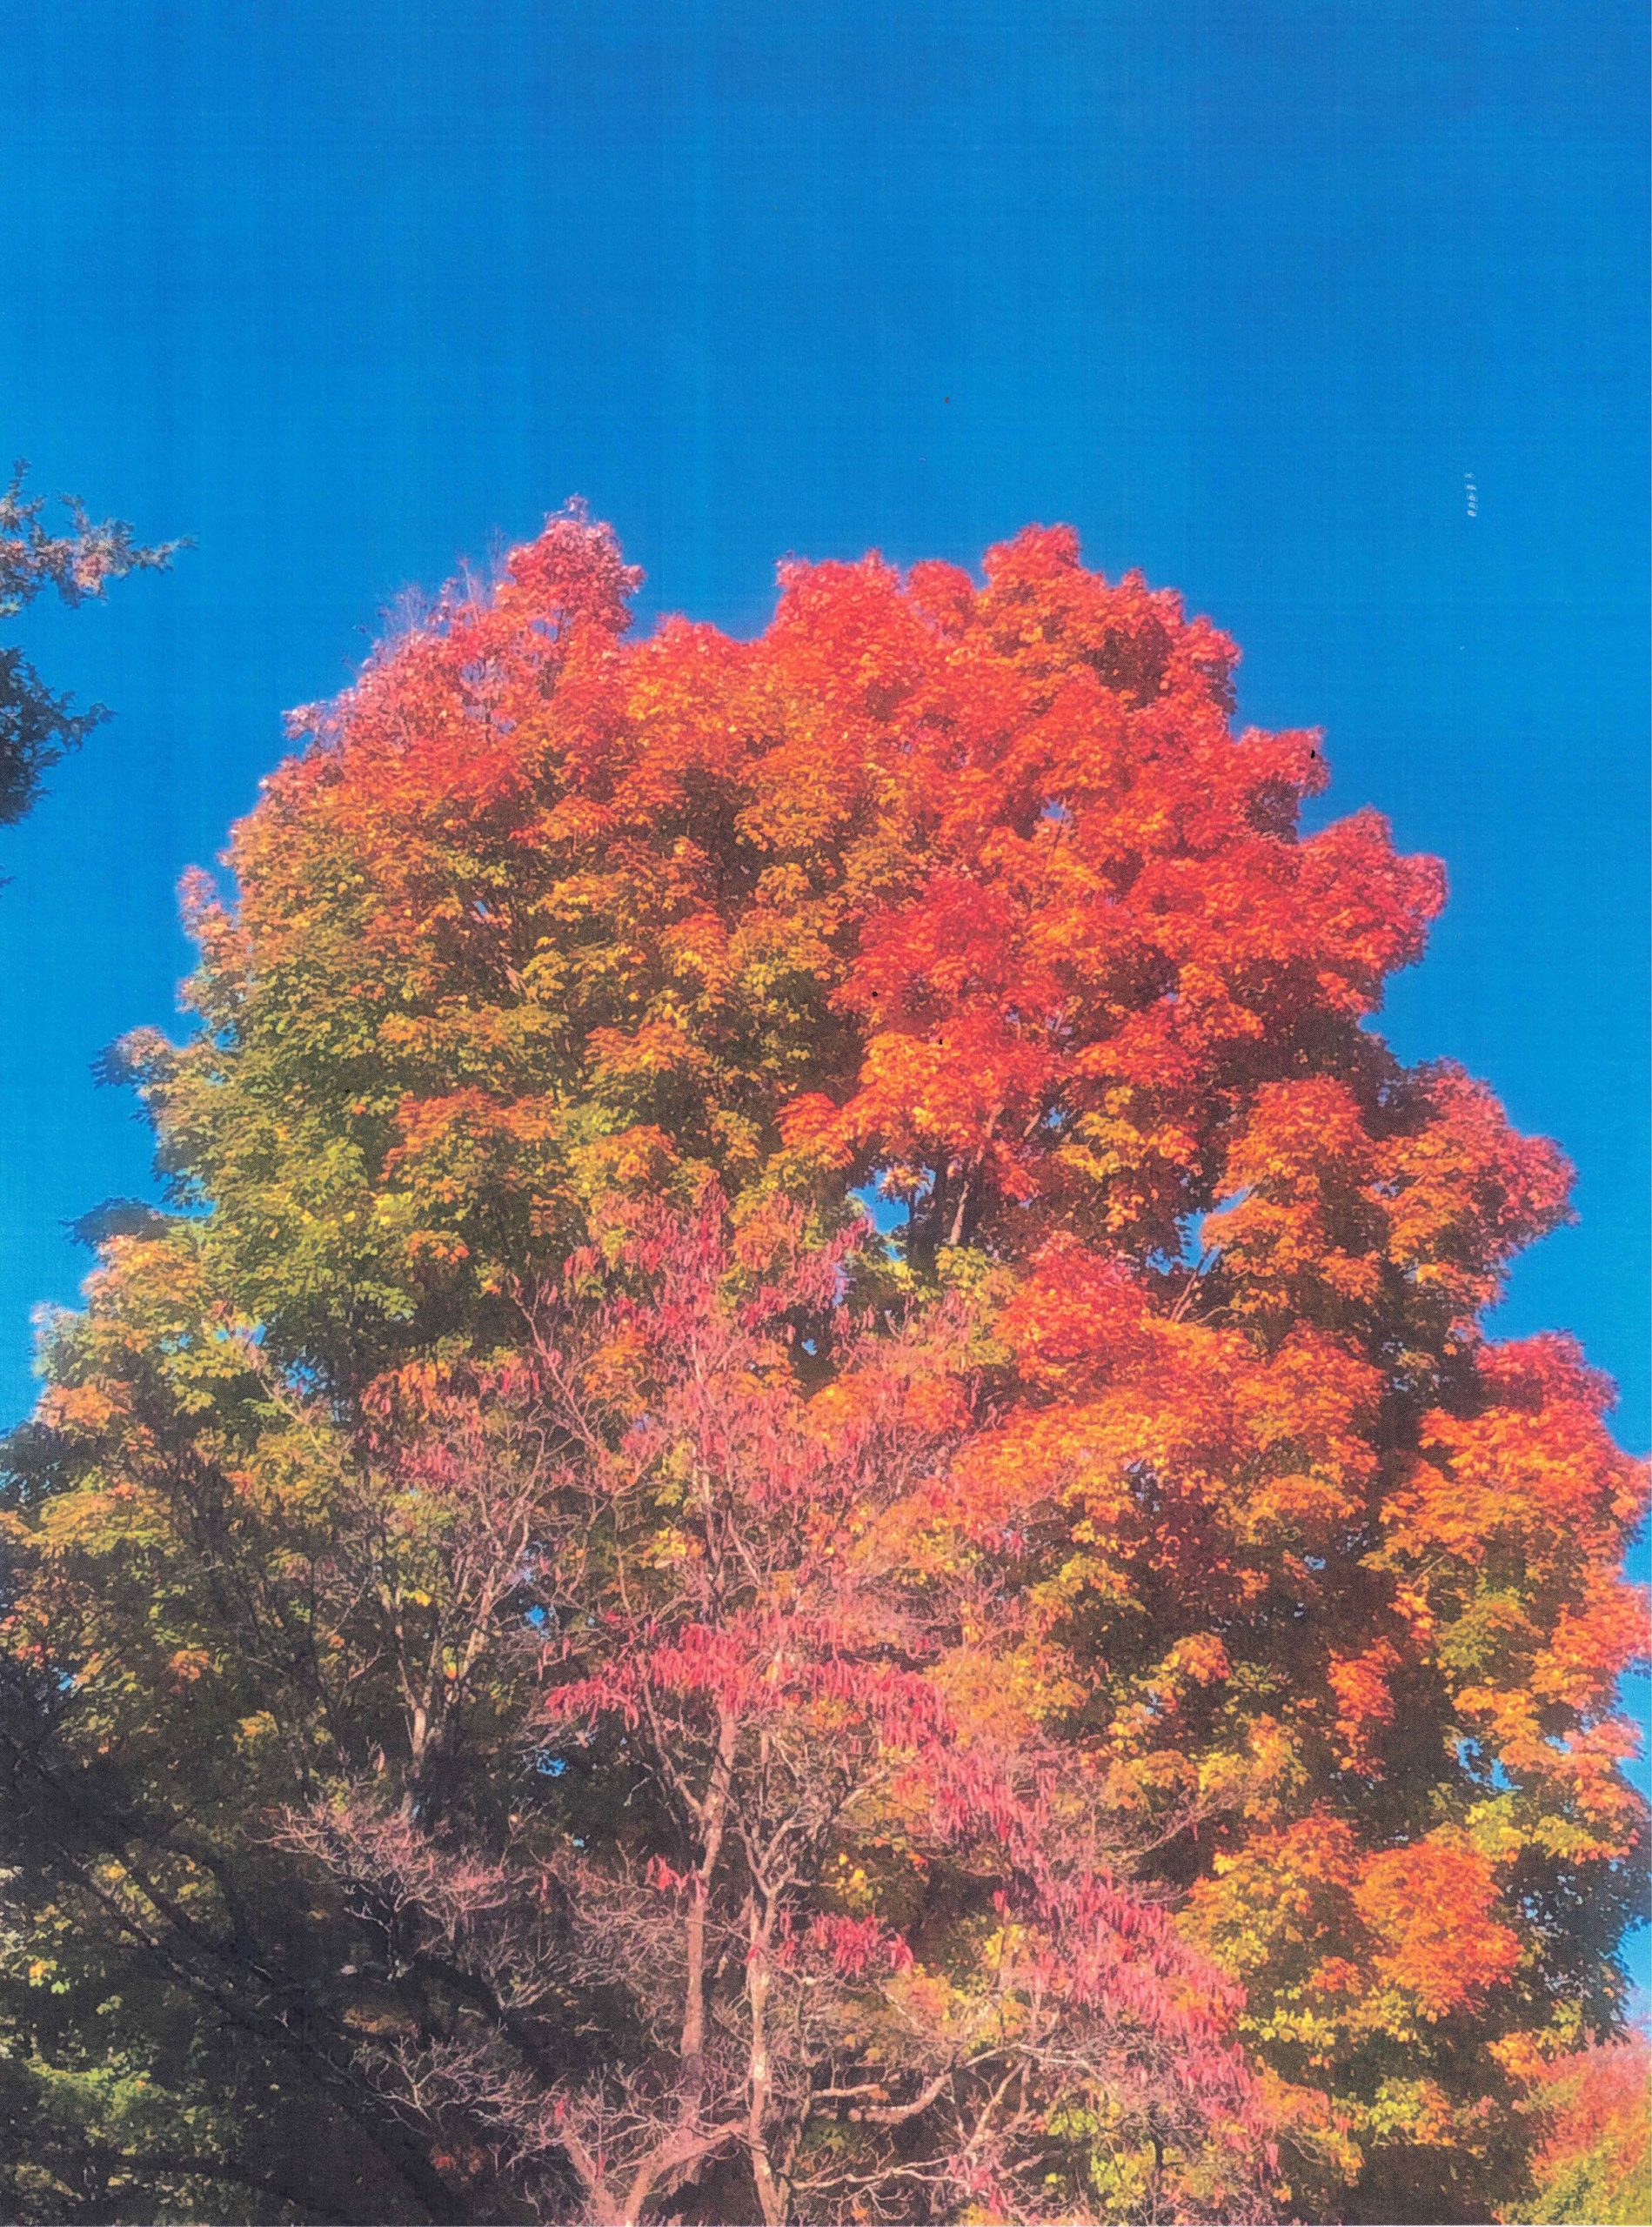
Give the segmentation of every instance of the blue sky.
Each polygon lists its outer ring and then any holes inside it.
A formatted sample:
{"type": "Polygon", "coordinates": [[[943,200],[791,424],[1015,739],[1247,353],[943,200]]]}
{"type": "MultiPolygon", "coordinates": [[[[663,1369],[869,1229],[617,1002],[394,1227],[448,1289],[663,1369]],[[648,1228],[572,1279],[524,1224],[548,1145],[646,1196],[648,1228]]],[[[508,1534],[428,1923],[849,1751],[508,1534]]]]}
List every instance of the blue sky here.
{"type": "Polygon", "coordinates": [[[148,1145],[126,1100],[91,1083],[93,1056],[125,1027],[167,1019],[185,961],[172,891],[184,866],[212,859],[281,748],[279,712],[341,685],[391,601],[583,492],[648,572],[645,612],[679,607],[743,632],[763,623],[781,554],[977,557],[1028,518],[1074,522],[1092,562],[1177,586],[1241,640],[1243,716],[1327,728],[1336,812],[1371,801],[1448,866],[1454,898],[1426,964],[1395,985],[1386,1026],[1403,1053],[1459,1057],[1575,1159],[1581,1220],[1519,1265],[1505,1323],[1570,1327],[1622,1385],[1624,1442],[1648,1441],[1646,39],[1638,3],[960,0],[759,5],[739,0],[33,1],[0,21],[0,445],[32,459],[35,482],[197,544],[170,578],[130,581],[104,609],[32,616],[23,632],[49,678],[118,712],[0,855],[0,1421],[26,1407],[30,1307],[72,1298],[85,1266],[63,1225],[100,1198],[147,1187],[148,1145]]]}

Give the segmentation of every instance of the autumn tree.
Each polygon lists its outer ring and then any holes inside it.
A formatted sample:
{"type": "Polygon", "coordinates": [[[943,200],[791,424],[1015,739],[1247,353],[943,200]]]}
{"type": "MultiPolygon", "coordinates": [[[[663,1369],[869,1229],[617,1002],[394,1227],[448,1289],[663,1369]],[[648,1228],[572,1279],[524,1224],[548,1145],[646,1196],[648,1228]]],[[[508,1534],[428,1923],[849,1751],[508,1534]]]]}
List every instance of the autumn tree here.
{"type": "MultiPolygon", "coordinates": [[[[164,569],[180,545],[140,545],[128,525],[117,519],[95,523],[77,499],[67,499],[68,532],[54,535],[43,523],[44,498],[25,498],[23,491],[23,467],[19,465],[0,495],[0,620],[9,620],[48,587],[70,606],[102,595],[108,582],[140,569],[164,569]]],[[[37,799],[44,772],[109,715],[99,704],[77,711],[70,696],[50,691],[18,647],[0,645],[0,826],[14,824],[37,799]]]]}
{"type": "MultiPolygon", "coordinates": [[[[482,1388],[535,1364],[534,1295],[593,1247],[609,1260],[647,1199],[689,1210],[715,1180],[735,1228],[786,1207],[827,1254],[865,1197],[889,1234],[856,1252],[848,1300],[895,1341],[938,1309],[966,1316],[980,1377],[967,1428],[875,1525],[909,1588],[995,1604],[946,1654],[1093,1804],[1183,1934],[1243,1989],[1241,2032],[1282,2125],[1281,2203],[1309,2218],[1469,2219],[1533,2200],[1529,2083],[1558,2053],[1616,2030],[1644,1834],[1614,1696],[1644,1627],[1619,1568],[1645,1489],[1604,1425],[1609,1390],[1563,1336],[1500,1343],[1483,1327],[1509,1261],[1567,1214],[1565,1164],[1449,1062],[1403,1067],[1373,1027],[1387,975],[1419,958],[1444,884],[1369,812],[1301,831],[1326,772],[1316,737],[1234,727],[1234,645],[1167,594],[1086,571],[1070,532],[1033,528],[987,556],[984,583],[946,565],[786,566],[773,622],[750,643],[677,619],[627,639],[631,573],[606,531],[567,514],[486,585],[465,582],[399,627],[338,703],[311,711],[231,849],[236,906],[191,882],[198,1030],[183,1047],[140,1033],[123,1055],[154,1119],[176,1218],[111,1239],[84,1313],[52,1332],[46,1399],[14,1456],[10,1647],[21,1787],[109,1780],[97,1866],[37,1829],[32,1929],[137,1926],[174,1990],[217,1987],[260,2081],[318,2083],[412,2207],[472,2202],[371,2072],[338,1974],[377,1865],[438,1937],[448,1918],[419,1901],[426,1824],[379,1809],[379,1853],[273,1845],[267,1821],[409,1766],[416,1738],[508,1813],[523,1711],[541,1690],[514,1595],[489,1596],[486,1644],[461,1672],[474,1603],[439,1644],[334,1545],[349,1523],[418,1535],[434,1503],[397,1485],[373,1418],[420,1381],[515,1447],[501,1476],[532,1466],[523,1415],[482,1388]]],[[[575,1718],[597,1744],[634,1731],[609,1661],[589,1667],[575,1718]]],[[[827,1338],[805,1358],[816,1401],[859,1368],[827,1338]]],[[[899,1932],[897,1884],[867,1869],[867,1922],[899,1932]]],[[[625,1845],[612,1819],[592,1839],[592,1877],[625,1845]]]]}
{"type": "Polygon", "coordinates": [[[1627,2227],[1652,2219],[1652,2124],[1649,2123],[1648,2097],[1652,2089],[1652,2054],[1644,2030],[1622,2041],[1568,2054],[1547,2068],[1535,2095],[1544,2134],[1537,2157],[1536,2202],[1524,2212],[1533,2222],[1600,2222],[1600,2227],[1627,2227]]]}
{"type": "MultiPolygon", "coordinates": [[[[868,1334],[846,1309],[847,1244],[798,1251],[795,1216],[752,1222],[732,1248],[714,1190],[687,1215],[645,1223],[619,1255],[619,1291],[580,1305],[594,1262],[575,1256],[571,1293],[542,1309],[494,1393],[545,1446],[533,1519],[494,1534],[498,1592],[530,1593],[544,1683],[523,1733],[555,1793],[498,1820],[464,1815],[411,1749],[401,1786],[347,1785],[284,1822],[284,1842],[333,1876],[378,1939],[378,1972],[419,1972],[439,2000],[384,2024],[375,2075],[435,2130],[458,2128],[542,2218],[832,2218],[1085,2216],[1121,2200],[1132,2218],[1261,2216],[1263,2110],[1223,2027],[1226,1991],[1157,1909],[1122,1884],[1129,1850],[1092,1780],[1011,1709],[983,1707],[980,1637],[995,1605],[973,1576],[913,1570],[890,1520],[938,1477],[969,1418],[953,1361],[935,1340],[868,1334]],[[834,1372],[807,1397],[810,1349],[831,1342],[834,1372]]],[[[456,1684],[473,1675],[475,1639],[448,1666],[456,1684]]]]}

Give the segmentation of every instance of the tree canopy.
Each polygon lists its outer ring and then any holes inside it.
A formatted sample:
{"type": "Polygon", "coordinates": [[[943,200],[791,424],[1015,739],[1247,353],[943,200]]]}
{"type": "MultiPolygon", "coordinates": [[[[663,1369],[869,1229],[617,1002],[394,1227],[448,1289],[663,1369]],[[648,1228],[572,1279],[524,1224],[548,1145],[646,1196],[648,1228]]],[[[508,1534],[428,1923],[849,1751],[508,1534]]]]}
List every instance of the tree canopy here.
{"type": "Polygon", "coordinates": [[[1646,1487],[1605,1426],[1610,1391],[1563,1335],[1501,1342],[1483,1323],[1511,1259],[1568,1214],[1566,1164],[1450,1062],[1403,1066],[1372,1026],[1388,974],[1420,958],[1444,882],[1370,811],[1302,831],[1327,773],[1317,736],[1234,728],[1234,645],[1168,593],[1088,572],[1067,530],[1028,528],[984,565],[786,565],[773,621],[751,642],[675,618],[631,639],[632,572],[609,532],[579,512],[403,621],[338,703],[309,710],[230,851],[236,902],[192,879],[194,1034],[129,1038],[120,1055],[154,1121],[172,1211],[111,1220],[83,1311],[50,1326],[42,1406],[11,1450],[3,1734],[17,1870],[5,2011],[35,2126],[13,2174],[28,2217],[117,2216],[147,2175],[180,2210],[430,2217],[1254,2217],[1472,2220],[1531,2201],[1547,2066],[1619,2025],[1645,1829],[1615,1694],[1643,1622],[1620,1567],[1646,1487]]]}

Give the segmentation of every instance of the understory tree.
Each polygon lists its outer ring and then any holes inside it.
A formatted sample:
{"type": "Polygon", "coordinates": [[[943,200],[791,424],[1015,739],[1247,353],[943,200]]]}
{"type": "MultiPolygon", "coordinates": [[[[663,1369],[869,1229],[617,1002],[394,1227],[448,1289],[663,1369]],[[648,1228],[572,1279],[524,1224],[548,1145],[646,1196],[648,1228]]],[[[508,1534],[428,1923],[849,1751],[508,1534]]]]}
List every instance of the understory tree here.
{"type": "Polygon", "coordinates": [[[435,1547],[431,1592],[485,1568],[452,1681],[472,1676],[498,1600],[525,1615],[539,1687],[522,1736],[551,1792],[471,1815],[443,1767],[449,1711],[396,1786],[360,1782],[284,1820],[282,1842],[333,1877],[374,1939],[382,1983],[411,1973],[436,1999],[386,2023],[373,2074],[434,2129],[451,2122],[539,2217],[746,2218],[1072,2217],[1120,2203],[1134,2219],[1260,2217],[1263,2105],[1231,2043],[1232,1997],[1158,1907],[1120,1883],[1130,1854],[1097,1782],[980,1682],[981,1637],[1001,1607],[974,1572],[919,1570],[903,1550],[900,1518],[920,1488],[932,1490],[969,1421],[952,1354],[858,1326],[840,1294],[850,1258],[840,1245],[796,1256],[794,1222],[750,1222],[732,1253],[714,1190],[686,1217],[644,1228],[619,1254],[618,1295],[536,1309],[526,1349],[489,1385],[495,1443],[476,1443],[472,1384],[457,1448],[436,1413],[396,1418],[400,1454],[437,1428],[416,1469],[430,1501],[454,1511],[435,1547]],[[833,1348],[831,1385],[806,1393],[798,1339],[833,1348]]]}
{"type": "Polygon", "coordinates": [[[84,1311],[50,1326],[40,1412],[12,1447],[1,1722],[12,1920],[1,1967],[17,2207],[32,2217],[177,2213],[428,2218],[1249,2217],[1445,2222],[1531,2204],[1546,2067],[1618,2029],[1644,1832],[1614,1695],[1642,1626],[1620,1566],[1645,1489],[1604,1426],[1609,1390],[1563,1336],[1500,1343],[1482,1325],[1511,1258],[1566,1216],[1566,1167],[1453,1065],[1402,1066],[1372,1027],[1387,975],[1419,958],[1443,884],[1368,812],[1302,833],[1325,769],[1315,736],[1234,728],[1234,645],[1167,594],[1087,572],[1067,532],[1033,529],[987,556],[984,585],[948,565],[786,566],[773,622],[750,643],[674,619],[629,640],[630,572],[606,531],[570,512],[505,566],[406,619],[338,703],[311,711],[233,845],[234,908],[192,881],[194,1036],[124,1047],[154,1121],[173,1211],[111,1218],[84,1311]]]}

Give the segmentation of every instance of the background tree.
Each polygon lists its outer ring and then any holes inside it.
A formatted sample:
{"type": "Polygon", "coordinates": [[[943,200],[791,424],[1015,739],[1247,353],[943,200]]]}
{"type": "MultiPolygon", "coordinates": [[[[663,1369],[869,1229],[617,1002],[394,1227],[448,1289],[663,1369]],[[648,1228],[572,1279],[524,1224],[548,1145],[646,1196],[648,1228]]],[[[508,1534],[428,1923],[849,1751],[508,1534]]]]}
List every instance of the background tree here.
{"type": "Polygon", "coordinates": [[[1548,2071],[1537,2090],[1546,2131],[1537,2157],[1538,2192],[1528,2216],[1535,2222],[1600,2221],[1603,2227],[1624,2227],[1652,2218],[1652,2125],[1649,2124],[1648,2096],[1652,2085],[1652,2058],[1644,2032],[1615,2044],[1604,2045],[1564,2056],[1548,2071]]]}
{"type": "MultiPolygon", "coordinates": [[[[139,545],[128,525],[115,519],[95,524],[77,499],[66,498],[70,531],[54,536],[43,523],[44,499],[23,498],[23,466],[19,465],[0,495],[0,621],[11,619],[49,586],[70,606],[103,594],[107,583],[136,570],[164,568],[181,545],[139,545]]],[[[13,824],[26,813],[38,795],[43,772],[109,715],[99,704],[77,711],[70,696],[51,692],[18,648],[0,646],[0,826],[13,824]]]]}
{"type": "MultiPolygon", "coordinates": [[[[1090,1786],[1186,1929],[1245,1988],[1244,2036],[1285,2123],[1283,2203],[1323,2219],[1465,2219],[1531,2202],[1533,2077],[1622,2016],[1617,1942],[1637,1899],[1644,1829],[1614,1694],[1644,1626],[1619,1568],[1645,1488],[1604,1428],[1607,1389],[1561,1337],[1499,1344],[1481,1327],[1508,1260],[1567,1212],[1560,1155],[1513,1132],[1490,1092],[1445,1063],[1405,1068],[1370,1026],[1388,973],[1419,957],[1443,883],[1367,812],[1304,835],[1299,810],[1326,778],[1316,738],[1232,728],[1234,645],[1167,595],[1087,572],[1068,532],[1033,529],[988,555],[983,585],[950,565],[786,567],[773,624],[749,644],[676,620],[627,643],[628,572],[608,533],[573,514],[393,635],[339,704],[313,712],[234,843],[235,912],[195,882],[197,1036],[129,1042],[183,1217],[110,1241],[85,1313],[53,1334],[47,1399],[15,1456],[11,1661],[33,1678],[28,1739],[61,1782],[117,1774],[119,1896],[199,1896],[199,1937],[147,1904],[170,1988],[216,1985],[293,2077],[319,2080],[383,2160],[409,2132],[366,2072],[337,1965],[358,1961],[337,1871],[269,1848],[262,1819],[409,1757],[458,1686],[469,1783],[512,1785],[528,1659],[498,1636],[463,1678],[464,1617],[439,1645],[382,1590],[358,1624],[331,1603],[348,1509],[392,1505],[416,1537],[432,1502],[398,1495],[371,1444],[372,1414],[397,1387],[527,1365],[524,1298],[585,1247],[620,1242],[637,1200],[724,1187],[736,1227],[787,1199],[828,1245],[858,1192],[881,1200],[888,1244],[857,1260],[855,1301],[881,1312],[966,1305],[990,1388],[963,1441],[883,1522],[914,1580],[995,1604],[971,1642],[980,1688],[1090,1786]]],[[[397,2202],[472,2203],[425,2137],[397,2202]]],[[[86,1914],[88,1892],[43,1845],[39,1909],[86,1914]]],[[[807,1360],[826,1391],[839,1365],[829,1338],[807,1360]]]]}

